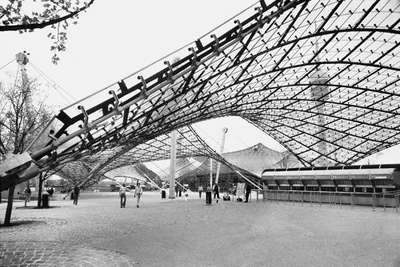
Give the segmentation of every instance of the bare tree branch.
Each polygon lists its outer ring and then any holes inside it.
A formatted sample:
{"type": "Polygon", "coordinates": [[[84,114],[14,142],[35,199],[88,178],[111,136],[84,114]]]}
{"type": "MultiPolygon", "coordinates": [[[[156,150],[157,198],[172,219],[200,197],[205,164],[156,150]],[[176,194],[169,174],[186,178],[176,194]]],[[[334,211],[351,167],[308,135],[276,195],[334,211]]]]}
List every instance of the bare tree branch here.
{"type": "Polygon", "coordinates": [[[58,23],[74,17],[75,16],[89,8],[94,2],[96,0],[91,0],[87,5],[67,15],[58,18],[53,20],[45,21],[41,23],[24,24],[16,25],[0,26],[0,31],[19,31],[28,30],[41,29],[58,23]]]}

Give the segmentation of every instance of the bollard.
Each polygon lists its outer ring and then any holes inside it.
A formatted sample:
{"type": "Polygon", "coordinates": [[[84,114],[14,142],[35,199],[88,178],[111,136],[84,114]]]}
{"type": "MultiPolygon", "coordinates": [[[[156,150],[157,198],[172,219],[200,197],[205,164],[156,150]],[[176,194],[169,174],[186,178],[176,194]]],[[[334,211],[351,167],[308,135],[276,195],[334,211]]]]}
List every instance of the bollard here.
{"type": "Polygon", "coordinates": [[[385,198],[385,194],[383,194],[383,199],[384,213],[386,211],[386,207],[385,198]]]}
{"type": "Polygon", "coordinates": [[[353,209],[354,201],[354,193],[351,193],[350,199],[351,205],[351,209],[353,209]]]}
{"type": "Polygon", "coordinates": [[[375,211],[375,197],[376,199],[375,193],[372,194],[372,198],[373,204],[372,202],[373,206],[373,211],[375,211]]]}
{"type": "Polygon", "coordinates": [[[212,201],[212,192],[210,191],[206,191],[206,205],[211,205],[212,201]]]}
{"type": "Polygon", "coordinates": [[[164,199],[166,198],[166,191],[165,190],[161,190],[161,198],[164,199]]]}
{"type": "Polygon", "coordinates": [[[48,208],[49,206],[49,194],[46,192],[42,194],[42,207],[44,208],[48,208]]]}
{"type": "Polygon", "coordinates": [[[292,201],[294,206],[295,202],[294,204],[295,194],[295,192],[293,190],[292,194],[293,192],[293,200],[292,201]]]}
{"type": "Polygon", "coordinates": [[[320,205],[321,207],[321,190],[318,195],[319,206],[320,205]]]}

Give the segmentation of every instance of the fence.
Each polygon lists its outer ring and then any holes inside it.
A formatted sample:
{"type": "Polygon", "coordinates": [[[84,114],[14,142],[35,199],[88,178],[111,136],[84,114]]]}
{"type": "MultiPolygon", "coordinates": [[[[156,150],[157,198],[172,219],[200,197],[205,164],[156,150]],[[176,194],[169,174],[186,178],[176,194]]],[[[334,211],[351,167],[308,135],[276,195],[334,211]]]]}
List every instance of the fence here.
{"type": "Polygon", "coordinates": [[[377,207],[383,207],[385,212],[387,207],[393,207],[398,213],[400,196],[400,191],[394,191],[382,193],[372,193],[350,192],[326,191],[316,191],[272,190],[268,189],[260,192],[257,191],[257,202],[259,198],[258,196],[261,192],[263,195],[263,202],[267,201],[286,202],[295,204],[296,202],[301,204],[308,203],[311,205],[322,205],[322,203],[333,205],[351,205],[352,208],[355,205],[363,205],[372,206],[374,212],[377,207]]]}

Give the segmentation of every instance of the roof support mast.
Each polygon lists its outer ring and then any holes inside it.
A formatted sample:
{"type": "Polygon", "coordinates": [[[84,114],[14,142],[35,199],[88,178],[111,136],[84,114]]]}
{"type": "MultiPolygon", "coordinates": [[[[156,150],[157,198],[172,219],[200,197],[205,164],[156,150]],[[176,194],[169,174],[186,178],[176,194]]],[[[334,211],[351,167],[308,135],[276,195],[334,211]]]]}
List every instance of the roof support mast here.
{"type": "MultiPolygon", "coordinates": [[[[220,155],[222,155],[224,148],[224,146],[226,134],[228,130],[228,128],[224,127],[222,131],[223,131],[222,139],[221,142],[220,151],[220,155]]],[[[219,161],[217,165],[217,170],[216,175],[215,184],[218,184],[220,168],[221,167],[221,163],[219,161]]]]}
{"type": "Polygon", "coordinates": [[[171,133],[171,150],[170,169],[170,178],[169,197],[171,199],[175,199],[175,174],[176,154],[176,132],[174,129],[171,133]]]}

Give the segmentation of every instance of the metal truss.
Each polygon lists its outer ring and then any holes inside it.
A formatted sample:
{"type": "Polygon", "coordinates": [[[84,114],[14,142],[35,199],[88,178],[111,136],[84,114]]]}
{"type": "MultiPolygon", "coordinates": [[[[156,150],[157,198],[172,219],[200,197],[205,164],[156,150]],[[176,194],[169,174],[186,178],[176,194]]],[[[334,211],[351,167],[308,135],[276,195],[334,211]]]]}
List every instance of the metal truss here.
{"type": "MultiPolygon", "coordinates": [[[[170,152],[171,138],[170,134],[165,134],[139,145],[128,140],[120,141],[118,147],[107,149],[89,156],[85,156],[80,159],[65,163],[60,163],[61,167],[54,169],[55,173],[80,185],[81,188],[86,188],[106,178],[106,173],[117,168],[129,165],[139,165],[144,162],[162,160],[170,158],[170,152]]],[[[203,156],[210,157],[222,162],[224,161],[222,157],[209,147],[195,132],[192,127],[188,126],[177,130],[177,157],[182,158],[203,156]]]]}
{"type": "Polygon", "coordinates": [[[44,169],[84,158],[91,166],[87,179],[99,179],[107,170],[132,163],[153,160],[168,156],[162,148],[170,144],[153,140],[172,131],[201,121],[224,116],[240,116],[272,137],[297,157],[305,166],[348,165],[389,147],[399,144],[400,138],[400,95],[398,88],[400,81],[400,3],[392,0],[360,1],[325,0],[319,1],[293,0],[289,1],[275,1],[268,5],[263,1],[249,14],[245,12],[232,21],[229,29],[199,39],[186,51],[185,56],[172,63],[164,61],[165,67],[156,72],[143,70],[60,111],[52,125],[60,125],[51,135],[52,139],[45,148],[32,152],[31,157],[44,169]]]}

